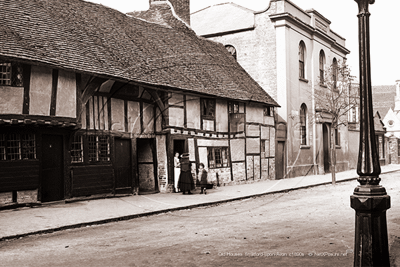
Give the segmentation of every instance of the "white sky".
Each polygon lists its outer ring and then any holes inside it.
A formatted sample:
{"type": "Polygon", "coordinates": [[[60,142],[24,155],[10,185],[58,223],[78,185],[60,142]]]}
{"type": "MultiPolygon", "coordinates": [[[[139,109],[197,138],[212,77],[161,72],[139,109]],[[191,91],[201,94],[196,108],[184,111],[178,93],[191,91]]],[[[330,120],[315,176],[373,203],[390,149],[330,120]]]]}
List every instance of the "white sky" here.
{"type": "MultiPolygon", "coordinates": [[[[394,85],[396,80],[400,79],[400,68],[396,66],[396,62],[400,62],[400,49],[397,49],[397,44],[400,43],[400,34],[397,34],[400,22],[396,18],[400,9],[400,0],[377,0],[370,8],[371,18],[370,16],[371,54],[371,72],[373,85],[394,85]]],[[[346,46],[351,52],[347,57],[353,75],[358,76],[358,17],[357,19],[358,8],[357,3],[353,0],[290,0],[304,10],[311,9],[315,9],[325,17],[331,21],[331,29],[346,39],[346,46]]],[[[255,10],[262,10],[269,6],[269,0],[191,0],[191,13],[211,5],[228,2],[233,2],[239,5],[255,10]]],[[[149,0],[86,0],[91,2],[100,3],[104,5],[118,10],[124,13],[136,10],[146,10],[149,4],[149,0]]]]}

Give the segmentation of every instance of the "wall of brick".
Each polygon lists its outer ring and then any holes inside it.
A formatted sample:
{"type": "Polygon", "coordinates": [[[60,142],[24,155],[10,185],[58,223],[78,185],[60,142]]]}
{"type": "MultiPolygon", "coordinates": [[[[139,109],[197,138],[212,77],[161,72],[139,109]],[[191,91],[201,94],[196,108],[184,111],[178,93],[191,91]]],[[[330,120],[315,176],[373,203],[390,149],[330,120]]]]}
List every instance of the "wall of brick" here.
{"type": "Polygon", "coordinates": [[[0,193],[0,206],[3,205],[11,204],[13,202],[12,199],[12,192],[2,192],[4,193],[0,193]]]}
{"type": "Polygon", "coordinates": [[[38,190],[37,189],[35,190],[17,191],[17,203],[36,203],[37,201],[38,190]]]}

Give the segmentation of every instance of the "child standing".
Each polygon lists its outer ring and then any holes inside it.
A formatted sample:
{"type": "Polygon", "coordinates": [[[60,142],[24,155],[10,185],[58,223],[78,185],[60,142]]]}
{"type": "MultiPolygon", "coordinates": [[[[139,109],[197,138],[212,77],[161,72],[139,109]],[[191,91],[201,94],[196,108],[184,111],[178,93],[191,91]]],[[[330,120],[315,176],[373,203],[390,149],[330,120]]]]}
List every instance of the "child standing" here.
{"type": "Polygon", "coordinates": [[[199,170],[198,175],[200,183],[201,189],[200,195],[201,194],[207,194],[206,189],[207,181],[207,177],[208,173],[207,172],[204,168],[204,164],[202,163],[200,163],[199,166],[199,170]]]}

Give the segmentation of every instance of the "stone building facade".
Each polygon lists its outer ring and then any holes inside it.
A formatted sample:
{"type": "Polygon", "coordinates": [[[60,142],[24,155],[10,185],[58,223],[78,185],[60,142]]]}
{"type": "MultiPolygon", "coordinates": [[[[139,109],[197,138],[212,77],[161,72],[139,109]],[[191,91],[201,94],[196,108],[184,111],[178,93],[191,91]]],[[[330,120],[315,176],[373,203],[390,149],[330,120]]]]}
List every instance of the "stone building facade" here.
{"type": "MultiPolygon", "coordinates": [[[[278,178],[290,177],[329,172],[329,148],[331,125],[328,118],[320,115],[318,121],[315,116],[315,104],[312,99],[314,88],[320,86],[320,74],[334,62],[344,62],[349,51],[345,46],[345,39],[331,29],[329,20],[315,10],[303,10],[290,0],[271,0],[266,8],[260,11],[253,11],[231,3],[214,5],[191,14],[191,26],[200,36],[222,43],[232,54],[238,62],[281,106],[277,112],[276,172],[278,178]]],[[[336,147],[337,151],[337,171],[347,170],[349,166],[348,130],[347,125],[339,128],[340,137],[336,147]]]]}

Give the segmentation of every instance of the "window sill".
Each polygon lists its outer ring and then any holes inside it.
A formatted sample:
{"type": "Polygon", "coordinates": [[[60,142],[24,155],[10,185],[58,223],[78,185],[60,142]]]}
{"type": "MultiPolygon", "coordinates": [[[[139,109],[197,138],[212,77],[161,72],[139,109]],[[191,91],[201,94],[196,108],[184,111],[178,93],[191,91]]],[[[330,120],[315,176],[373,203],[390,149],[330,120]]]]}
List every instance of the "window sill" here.
{"type": "Polygon", "coordinates": [[[337,149],[341,149],[341,146],[339,145],[335,145],[336,150],[337,149]]]}
{"type": "Polygon", "coordinates": [[[312,147],[309,145],[300,145],[300,149],[309,149],[312,147]]]}
{"type": "Polygon", "coordinates": [[[300,76],[299,80],[303,82],[307,83],[310,81],[304,78],[301,78],[300,76]]]}
{"type": "Polygon", "coordinates": [[[319,83],[320,87],[327,88],[327,85],[325,84],[320,83],[320,85],[319,83]]]}

